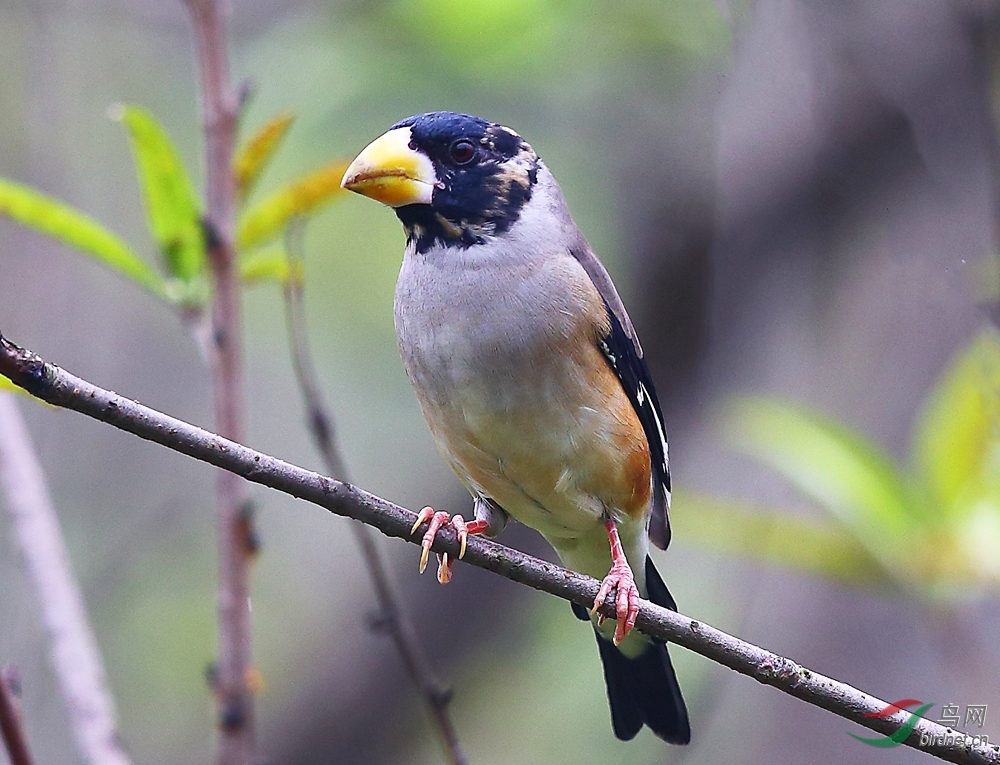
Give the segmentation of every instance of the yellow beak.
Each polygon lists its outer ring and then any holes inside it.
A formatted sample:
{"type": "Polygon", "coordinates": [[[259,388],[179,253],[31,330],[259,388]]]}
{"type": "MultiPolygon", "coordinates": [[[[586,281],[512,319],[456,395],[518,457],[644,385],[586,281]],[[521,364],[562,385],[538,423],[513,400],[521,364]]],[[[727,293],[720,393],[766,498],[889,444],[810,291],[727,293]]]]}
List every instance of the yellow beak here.
{"type": "Polygon", "coordinates": [[[341,183],[342,187],[393,207],[415,204],[430,204],[437,179],[433,165],[428,157],[422,153],[410,148],[411,128],[405,127],[391,130],[368,145],[349,166],[341,183]]]}

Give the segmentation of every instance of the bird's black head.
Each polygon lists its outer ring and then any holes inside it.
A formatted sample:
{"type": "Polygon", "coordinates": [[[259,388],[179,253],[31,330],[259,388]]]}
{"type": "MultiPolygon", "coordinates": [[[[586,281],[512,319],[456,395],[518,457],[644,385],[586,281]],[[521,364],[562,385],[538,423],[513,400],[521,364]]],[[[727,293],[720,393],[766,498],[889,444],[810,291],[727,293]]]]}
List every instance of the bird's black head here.
{"type": "Polygon", "coordinates": [[[417,251],[423,252],[436,245],[468,247],[504,232],[517,220],[536,183],[539,161],[531,147],[516,133],[508,128],[472,116],[449,112],[431,112],[400,121],[362,153],[344,178],[346,187],[392,205],[417,251]]]}

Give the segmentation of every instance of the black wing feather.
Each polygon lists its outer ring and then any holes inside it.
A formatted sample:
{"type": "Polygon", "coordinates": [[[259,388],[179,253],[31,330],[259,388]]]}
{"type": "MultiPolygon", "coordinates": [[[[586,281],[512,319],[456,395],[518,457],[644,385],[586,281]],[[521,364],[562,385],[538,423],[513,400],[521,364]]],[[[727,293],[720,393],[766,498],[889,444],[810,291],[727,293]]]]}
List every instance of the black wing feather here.
{"type": "Polygon", "coordinates": [[[670,540],[670,530],[668,516],[671,489],[666,434],[663,418],[653,382],[644,359],[640,356],[636,345],[609,304],[605,299],[604,303],[611,326],[610,333],[599,342],[600,349],[621,383],[642,425],[650,450],[653,479],[653,510],[650,521],[649,536],[652,542],[661,549],[666,549],[670,540]]]}

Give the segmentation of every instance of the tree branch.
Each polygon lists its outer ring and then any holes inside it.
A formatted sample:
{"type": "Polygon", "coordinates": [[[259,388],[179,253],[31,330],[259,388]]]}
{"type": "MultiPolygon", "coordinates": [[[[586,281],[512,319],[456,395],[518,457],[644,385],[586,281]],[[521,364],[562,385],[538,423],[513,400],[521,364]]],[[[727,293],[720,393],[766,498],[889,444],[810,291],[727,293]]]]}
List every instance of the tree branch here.
{"type": "Polygon", "coordinates": [[[83,599],[75,579],[56,515],[25,424],[11,392],[0,392],[0,477],[19,547],[35,590],[51,645],[51,659],[54,672],[66,702],[70,725],[82,757],[91,765],[129,765],[130,761],[119,740],[114,707],[98,645],[89,624],[83,599]]]}
{"type": "MultiPolygon", "coordinates": [[[[351,527],[362,553],[380,606],[382,623],[391,636],[403,660],[411,679],[424,699],[442,740],[449,762],[453,765],[465,765],[467,761],[448,709],[452,693],[435,675],[420,642],[416,629],[397,594],[375,537],[370,528],[362,523],[352,522],[351,527]]],[[[334,423],[324,403],[308,344],[303,302],[301,246],[302,224],[289,227],[289,240],[287,248],[291,274],[285,286],[286,316],[293,364],[306,409],[310,432],[330,475],[342,481],[347,481],[346,467],[336,439],[334,423]]]]}
{"type": "MultiPolygon", "coordinates": [[[[355,487],[300,468],[168,416],[86,382],[0,337],[0,373],[42,400],[56,406],[70,408],[151,441],[232,472],[248,480],[306,500],[335,513],[370,524],[387,535],[417,543],[409,532],[416,514],[355,487]]],[[[641,600],[636,627],[646,634],[677,644],[786,693],[886,736],[897,733],[912,717],[905,709],[885,717],[869,717],[889,707],[888,703],[681,614],[641,600]]],[[[469,539],[465,562],[584,606],[592,605],[600,586],[597,581],[477,536],[469,539]]],[[[903,743],[949,762],[972,765],[1000,765],[1000,746],[955,739],[954,731],[920,717],[903,743]],[[922,736],[930,739],[928,745],[920,745],[922,736]]],[[[437,536],[432,551],[457,556],[459,546],[454,530],[445,528],[437,536]]],[[[600,610],[613,619],[613,603],[607,602],[600,610]]]]}
{"type": "MultiPolygon", "coordinates": [[[[244,441],[244,404],[241,347],[242,326],[234,241],[236,203],[235,180],[231,169],[238,121],[239,102],[230,85],[225,25],[220,3],[215,0],[187,0],[195,36],[205,139],[206,195],[207,211],[204,223],[208,256],[213,278],[210,359],[213,407],[217,432],[236,441],[244,441]]],[[[218,654],[214,676],[219,703],[220,765],[249,765],[255,758],[253,699],[246,680],[251,664],[249,596],[249,569],[255,544],[245,488],[231,473],[220,472],[217,479],[218,545],[218,654]]]]}
{"type": "Polygon", "coordinates": [[[34,761],[28,747],[18,703],[12,688],[12,684],[6,670],[0,669],[0,736],[3,740],[11,765],[33,765],[34,761]]]}

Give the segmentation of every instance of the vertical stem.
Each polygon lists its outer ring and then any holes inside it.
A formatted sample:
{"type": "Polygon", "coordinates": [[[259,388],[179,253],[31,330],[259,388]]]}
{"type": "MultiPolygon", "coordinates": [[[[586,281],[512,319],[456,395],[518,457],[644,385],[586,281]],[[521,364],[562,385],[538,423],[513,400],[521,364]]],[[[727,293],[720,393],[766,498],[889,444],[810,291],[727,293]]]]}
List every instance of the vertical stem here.
{"type": "Polygon", "coordinates": [[[66,702],[71,729],[84,761],[92,765],[130,765],[119,739],[114,706],[97,642],[89,624],[83,599],[73,573],[56,514],[27,429],[12,393],[0,392],[0,484],[6,496],[15,536],[38,600],[49,639],[53,670],[66,702]]]}
{"type": "Polygon", "coordinates": [[[468,761],[449,712],[449,704],[452,696],[451,689],[443,685],[434,675],[413,623],[403,608],[391,581],[374,534],[369,527],[357,521],[351,521],[351,526],[360,547],[376,592],[384,625],[392,638],[411,678],[425,701],[443,745],[449,765],[467,765],[468,761]]]}
{"type": "MultiPolygon", "coordinates": [[[[379,604],[382,624],[393,639],[411,678],[425,701],[441,739],[449,765],[466,765],[467,759],[448,710],[452,691],[440,682],[434,674],[413,623],[394,587],[376,539],[371,529],[362,523],[352,521],[351,526],[373,584],[379,604]]],[[[347,481],[347,470],[337,442],[333,420],[323,400],[308,344],[305,320],[302,272],[302,221],[296,221],[290,226],[286,234],[286,245],[291,274],[285,288],[286,317],[293,365],[306,408],[310,431],[331,476],[341,481],[347,481]]]]}
{"type": "MultiPolygon", "coordinates": [[[[214,0],[187,0],[195,35],[205,138],[206,193],[207,209],[205,227],[209,259],[214,281],[210,362],[215,423],[218,433],[237,442],[244,442],[244,411],[241,345],[240,295],[233,242],[235,226],[235,185],[231,167],[236,137],[238,101],[230,85],[225,27],[220,4],[214,0]]],[[[244,485],[239,478],[220,470],[217,477],[218,532],[218,655],[215,678],[220,708],[220,765],[247,765],[254,760],[254,730],[253,701],[246,681],[251,662],[249,598],[250,531],[244,485]]]]}

